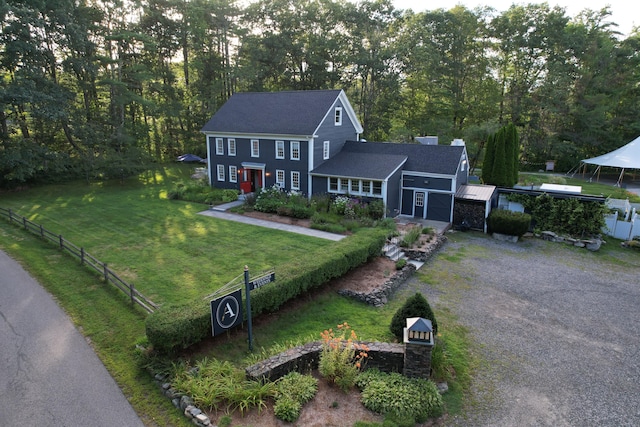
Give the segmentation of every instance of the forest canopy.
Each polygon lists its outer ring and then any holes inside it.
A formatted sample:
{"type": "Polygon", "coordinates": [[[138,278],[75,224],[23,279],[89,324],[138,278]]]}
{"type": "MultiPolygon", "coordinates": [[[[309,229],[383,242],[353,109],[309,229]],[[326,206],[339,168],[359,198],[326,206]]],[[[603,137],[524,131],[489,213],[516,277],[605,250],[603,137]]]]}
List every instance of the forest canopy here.
{"type": "Polygon", "coordinates": [[[345,89],[363,125],[365,139],[383,141],[412,141],[415,136],[437,135],[441,142],[463,137],[473,161],[482,160],[481,150],[488,136],[511,122],[518,128],[520,169],[540,169],[547,159],[554,159],[559,170],[571,169],[579,160],[612,150],[640,135],[640,35],[637,30],[625,37],[618,33],[607,8],[568,16],[563,8],[540,4],[515,5],[501,13],[488,7],[470,10],[462,6],[417,13],[395,9],[389,0],[350,2],[342,0],[263,0],[247,4],[222,0],[0,0],[0,186],[83,177],[88,180],[129,175],[152,161],[169,161],[186,151],[205,156],[204,138],[198,130],[234,92],[324,89],[345,89]]]}

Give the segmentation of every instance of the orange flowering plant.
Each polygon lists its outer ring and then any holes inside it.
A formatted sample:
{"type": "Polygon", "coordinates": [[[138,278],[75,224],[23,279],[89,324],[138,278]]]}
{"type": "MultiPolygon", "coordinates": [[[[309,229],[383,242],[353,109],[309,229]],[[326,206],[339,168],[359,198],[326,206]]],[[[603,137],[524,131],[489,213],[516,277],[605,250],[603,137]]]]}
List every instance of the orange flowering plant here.
{"type": "Polygon", "coordinates": [[[337,325],[338,333],[331,329],[323,331],[321,335],[323,342],[323,346],[319,362],[319,373],[330,382],[336,384],[345,392],[352,388],[355,384],[357,374],[362,369],[369,350],[367,346],[363,344],[357,343],[357,336],[354,330],[350,328],[347,322],[337,325]]]}

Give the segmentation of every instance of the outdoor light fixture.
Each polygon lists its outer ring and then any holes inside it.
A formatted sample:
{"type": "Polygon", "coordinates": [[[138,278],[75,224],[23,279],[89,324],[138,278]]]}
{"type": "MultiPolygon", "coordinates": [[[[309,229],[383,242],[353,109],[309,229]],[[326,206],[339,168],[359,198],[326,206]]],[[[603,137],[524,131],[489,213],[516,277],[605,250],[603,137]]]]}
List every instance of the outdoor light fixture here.
{"type": "Polygon", "coordinates": [[[405,338],[405,342],[418,344],[433,345],[433,331],[432,322],[428,319],[417,317],[406,319],[406,327],[404,330],[405,338]]]}

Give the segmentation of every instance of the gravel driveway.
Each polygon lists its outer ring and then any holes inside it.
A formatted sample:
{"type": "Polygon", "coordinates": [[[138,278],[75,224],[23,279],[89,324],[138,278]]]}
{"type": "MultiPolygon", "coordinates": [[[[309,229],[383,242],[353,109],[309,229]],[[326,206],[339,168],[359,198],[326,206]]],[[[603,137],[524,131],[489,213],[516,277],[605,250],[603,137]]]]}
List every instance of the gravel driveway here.
{"type": "Polygon", "coordinates": [[[449,240],[439,253],[420,270],[428,276],[422,283],[415,277],[409,285],[422,291],[436,309],[449,308],[469,330],[474,343],[473,351],[484,361],[474,374],[473,392],[465,414],[446,421],[447,426],[640,426],[640,252],[611,252],[604,249],[596,253],[562,244],[529,239],[515,244],[496,241],[484,235],[472,233],[448,234],[449,240]]]}

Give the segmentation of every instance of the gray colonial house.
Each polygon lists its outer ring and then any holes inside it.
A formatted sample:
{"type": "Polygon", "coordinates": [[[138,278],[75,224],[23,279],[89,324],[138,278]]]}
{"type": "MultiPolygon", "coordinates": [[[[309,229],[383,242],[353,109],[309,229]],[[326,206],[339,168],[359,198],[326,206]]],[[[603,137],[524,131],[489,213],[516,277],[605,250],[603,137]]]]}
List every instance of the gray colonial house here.
{"type": "Polygon", "coordinates": [[[467,152],[464,143],[437,145],[361,141],[362,126],[343,90],[319,90],[248,93],[235,93],[201,129],[206,138],[209,183],[214,187],[236,189],[243,193],[251,193],[258,189],[277,185],[287,191],[297,191],[307,195],[327,193],[335,195],[346,194],[371,199],[383,199],[388,217],[399,215],[453,223],[455,194],[468,180],[467,152]]]}

